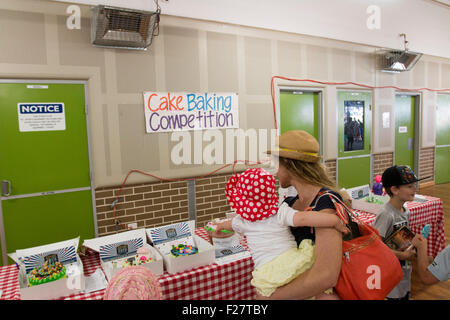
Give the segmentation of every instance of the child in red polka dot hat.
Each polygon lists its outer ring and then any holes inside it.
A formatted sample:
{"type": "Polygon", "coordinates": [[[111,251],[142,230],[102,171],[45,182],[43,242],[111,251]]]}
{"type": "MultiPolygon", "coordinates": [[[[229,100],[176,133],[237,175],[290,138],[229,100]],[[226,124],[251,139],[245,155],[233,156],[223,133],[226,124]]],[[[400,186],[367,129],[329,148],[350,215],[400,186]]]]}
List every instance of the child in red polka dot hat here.
{"type": "Polygon", "coordinates": [[[227,199],[231,207],[236,210],[236,213],[246,220],[251,221],[258,221],[269,217],[277,213],[278,197],[276,193],[276,187],[275,178],[269,173],[263,169],[255,168],[246,171],[240,175],[233,175],[228,182],[225,189],[227,199]]]}
{"type": "Polygon", "coordinates": [[[312,266],[315,260],[314,247],[310,239],[303,240],[297,248],[294,237],[290,231],[290,227],[304,226],[317,227],[333,227],[344,233],[350,232],[336,215],[309,211],[299,212],[291,208],[285,202],[278,207],[279,200],[277,195],[275,178],[268,172],[260,168],[254,168],[232,176],[226,185],[225,190],[226,196],[231,208],[235,210],[237,214],[234,218],[217,224],[217,232],[223,229],[232,230],[245,236],[255,265],[255,269],[252,274],[253,278],[251,282],[262,296],[270,296],[277,288],[290,282],[312,266]]]}

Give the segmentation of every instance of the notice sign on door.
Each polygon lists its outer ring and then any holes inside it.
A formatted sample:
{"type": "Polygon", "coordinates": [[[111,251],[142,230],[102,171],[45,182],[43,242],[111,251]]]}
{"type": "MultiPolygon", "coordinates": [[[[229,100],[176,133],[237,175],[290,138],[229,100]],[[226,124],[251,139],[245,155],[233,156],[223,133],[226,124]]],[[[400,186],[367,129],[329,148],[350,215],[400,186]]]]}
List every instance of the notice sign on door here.
{"type": "Polygon", "coordinates": [[[399,133],[407,133],[407,127],[405,126],[400,126],[399,129],[399,133]]]}
{"type": "Polygon", "coordinates": [[[18,103],[18,110],[19,130],[20,132],[41,131],[58,131],[66,129],[64,103],[18,103]]]}

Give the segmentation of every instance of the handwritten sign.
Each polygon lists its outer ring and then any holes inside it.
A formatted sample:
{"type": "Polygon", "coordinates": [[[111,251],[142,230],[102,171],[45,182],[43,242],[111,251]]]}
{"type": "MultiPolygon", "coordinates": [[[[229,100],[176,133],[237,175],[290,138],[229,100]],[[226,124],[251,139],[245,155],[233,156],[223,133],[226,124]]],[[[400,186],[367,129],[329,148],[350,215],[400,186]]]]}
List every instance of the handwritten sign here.
{"type": "Polygon", "coordinates": [[[190,93],[152,92],[144,92],[144,104],[146,127],[146,133],[214,129],[239,128],[238,97],[236,93],[190,93]]]}

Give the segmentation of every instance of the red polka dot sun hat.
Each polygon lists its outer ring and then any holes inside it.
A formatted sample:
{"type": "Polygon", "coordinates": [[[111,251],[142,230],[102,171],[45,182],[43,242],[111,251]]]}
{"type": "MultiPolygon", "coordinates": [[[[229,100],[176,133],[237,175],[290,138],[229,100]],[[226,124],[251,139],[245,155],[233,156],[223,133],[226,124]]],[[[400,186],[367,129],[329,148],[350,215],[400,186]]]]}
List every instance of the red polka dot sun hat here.
{"type": "Polygon", "coordinates": [[[252,168],[254,169],[249,169],[240,174],[235,174],[230,178],[225,187],[225,193],[230,206],[244,219],[252,222],[265,219],[277,213],[278,197],[276,193],[276,185],[275,178],[270,173],[263,169],[259,168],[252,168]]]}

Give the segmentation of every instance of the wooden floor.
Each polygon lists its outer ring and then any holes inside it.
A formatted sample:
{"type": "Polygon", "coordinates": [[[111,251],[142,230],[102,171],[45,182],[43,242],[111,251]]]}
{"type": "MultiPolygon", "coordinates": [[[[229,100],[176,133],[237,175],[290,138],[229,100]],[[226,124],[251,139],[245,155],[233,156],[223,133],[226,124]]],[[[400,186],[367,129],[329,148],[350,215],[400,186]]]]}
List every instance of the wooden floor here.
{"type": "MultiPolygon", "coordinates": [[[[449,280],[431,286],[423,285],[414,270],[414,265],[413,263],[411,298],[415,300],[450,300],[450,280],[449,280]]],[[[422,188],[417,192],[419,194],[437,197],[442,199],[444,210],[444,226],[446,242],[446,246],[450,244],[450,183],[445,184],[435,185],[434,186],[422,188]]]]}

